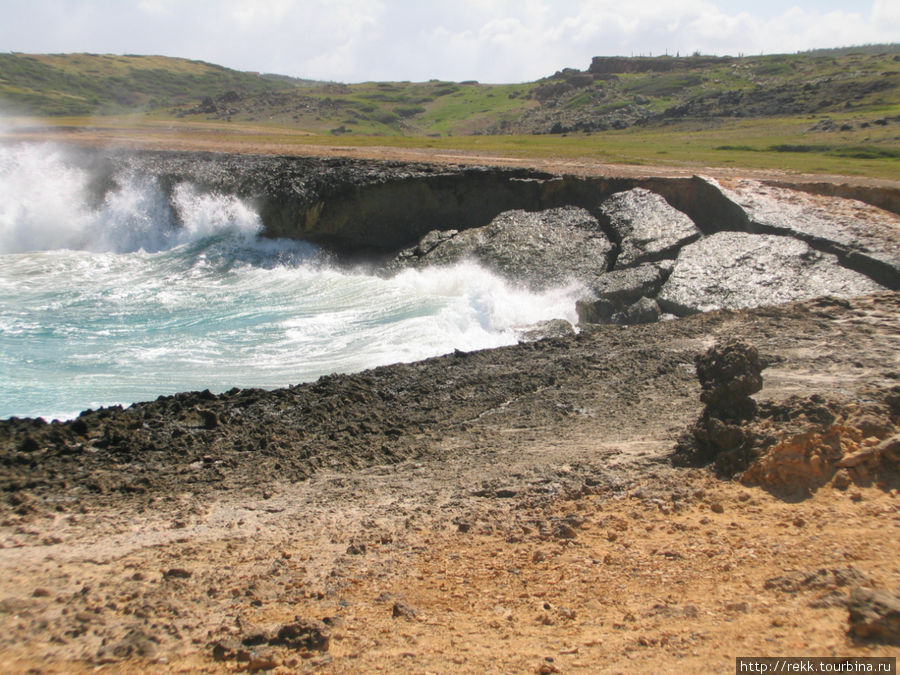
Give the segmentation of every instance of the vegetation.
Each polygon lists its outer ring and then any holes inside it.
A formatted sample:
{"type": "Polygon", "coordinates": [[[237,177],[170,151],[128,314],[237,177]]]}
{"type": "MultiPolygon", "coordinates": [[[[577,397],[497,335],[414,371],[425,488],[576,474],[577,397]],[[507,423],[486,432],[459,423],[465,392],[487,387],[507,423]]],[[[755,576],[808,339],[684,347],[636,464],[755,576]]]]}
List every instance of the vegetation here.
{"type": "Polygon", "coordinates": [[[0,54],[0,111],[72,126],[121,125],[127,117],[129,128],[203,129],[234,138],[271,138],[280,143],[369,144],[466,149],[517,155],[554,155],[633,163],[693,163],[878,175],[896,178],[900,145],[900,45],[869,45],[864,47],[751,57],[675,56],[597,59],[586,72],[568,68],[536,82],[516,84],[481,84],[477,82],[372,82],[345,84],[235,71],[203,62],[152,56],[0,54]]]}

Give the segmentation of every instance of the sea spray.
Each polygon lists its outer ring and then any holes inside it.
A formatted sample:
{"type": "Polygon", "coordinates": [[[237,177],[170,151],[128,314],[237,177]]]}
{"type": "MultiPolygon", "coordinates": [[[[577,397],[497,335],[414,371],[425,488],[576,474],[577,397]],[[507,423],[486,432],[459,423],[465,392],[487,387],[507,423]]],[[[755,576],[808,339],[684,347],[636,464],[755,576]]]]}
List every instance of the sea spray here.
{"type": "Polygon", "coordinates": [[[575,319],[573,287],[535,294],[511,284],[472,263],[403,272],[391,278],[331,267],[316,247],[302,242],[260,239],[261,221],[251,207],[233,196],[203,193],[188,183],[177,185],[166,195],[149,176],[119,175],[101,198],[90,195],[91,173],[51,146],[0,147],[0,345],[0,416],[72,417],[85,408],[134,402],[184,390],[224,391],[234,386],[272,388],[316,379],[323,375],[430,357],[458,349],[471,350],[515,343],[518,329],[548,318],[575,319]]]}

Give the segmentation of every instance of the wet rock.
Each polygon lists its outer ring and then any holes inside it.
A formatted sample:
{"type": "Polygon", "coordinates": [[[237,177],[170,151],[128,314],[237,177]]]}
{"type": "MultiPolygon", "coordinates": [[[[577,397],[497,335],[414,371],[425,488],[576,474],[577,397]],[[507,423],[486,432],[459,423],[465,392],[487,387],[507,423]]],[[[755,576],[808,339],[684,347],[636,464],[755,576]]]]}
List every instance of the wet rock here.
{"type": "Polygon", "coordinates": [[[851,591],[848,604],[849,616],[849,631],[851,635],[864,640],[883,642],[891,644],[900,644],[900,599],[895,595],[883,591],[862,589],[857,587],[851,591]]]}
{"type": "Polygon", "coordinates": [[[576,306],[580,323],[644,323],[645,321],[629,321],[630,318],[643,318],[649,306],[645,305],[634,308],[635,304],[646,298],[652,298],[659,292],[675,265],[670,260],[657,263],[648,263],[624,269],[619,269],[608,272],[594,279],[589,288],[592,298],[579,301],[576,306]]]}
{"type": "Polygon", "coordinates": [[[558,319],[540,322],[518,333],[520,342],[534,342],[542,339],[567,337],[575,334],[575,330],[571,323],[562,319],[558,319]]]}
{"type": "Polygon", "coordinates": [[[876,292],[884,288],[867,277],[839,265],[835,256],[813,250],[807,243],[787,237],[730,232],[721,232],[702,239],[683,248],[670,275],[657,299],[663,311],[681,315],[720,309],[736,309],[772,305],[821,296],[852,297],[876,292]]]}
{"type": "Polygon", "coordinates": [[[688,216],[669,205],[662,196],[642,188],[636,188],[614,194],[602,204],[600,210],[609,220],[610,226],[620,240],[620,251],[615,264],[616,269],[629,267],[645,262],[675,257],[678,249],[699,237],[701,233],[688,216]]]}
{"type": "Polygon", "coordinates": [[[538,212],[510,211],[502,213],[485,226],[464,230],[452,235],[448,233],[429,233],[413,248],[402,251],[387,268],[394,271],[408,266],[449,265],[465,260],[473,260],[511,280],[525,284],[534,289],[544,289],[583,280],[592,280],[608,269],[613,247],[597,220],[584,209],[573,207],[561,207],[538,212]]]}

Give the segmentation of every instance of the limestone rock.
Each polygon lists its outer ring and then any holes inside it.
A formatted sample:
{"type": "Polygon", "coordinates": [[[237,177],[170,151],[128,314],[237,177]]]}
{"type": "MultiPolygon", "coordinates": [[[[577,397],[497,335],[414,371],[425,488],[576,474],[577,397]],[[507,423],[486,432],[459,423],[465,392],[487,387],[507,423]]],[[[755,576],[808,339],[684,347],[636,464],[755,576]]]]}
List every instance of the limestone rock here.
{"type": "Polygon", "coordinates": [[[900,283],[900,224],[894,214],[856,200],[818,195],[773,186],[750,180],[741,180],[726,188],[712,180],[706,180],[721,190],[724,196],[743,209],[748,218],[747,231],[787,235],[812,243],[816,248],[842,254],[855,269],[892,288],[897,288],[900,283]]]}
{"type": "Polygon", "coordinates": [[[682,315],[724,308],[737,309],[777,304],[823,296],[851,297],[882,291],[883,287],[861,274],[840,266],[835,256],[815,251],[804,242],[792,238],[773,235],[759,235],[737,232],[720,232],[688,245],[680,253],[672,273],[659,294],[658,301],[663,310],[682,315]]]}
{"type": "Polygon", "coordinates": [[[502,213],[485,226],[461,231],[430,232],[414,247],[402,251],[388,267],[392,270],[410,266],[453,264],[465,260],[474,260],[508,279],[523,283],[535,289],[544,289],[577,281],[592,280],[608,269],[613,247],[597,220],[584,209],[573,207],[562,207],[538,212],[515,210],[502,213]]]}
{"type": "Polygon", "coordinates": [[[613,270],[595,278],[589,288],[593,297],[580,300],[576,307],[581,323],[645,323],[644,319],[650,311],[659,314],[658,305],[655,310],[647,303],[634,307],[642,298],[652,298],[657,294],[673,268],[671,260],[655,263],[648,263],[624,269],[613,270]]]}
{"type": "Polygon", "coordinates": [[[669,205],[662,196],[642,188],[635,188],[624,192],[616,193],[602,204],[601,211],[609,219],[610,225],[619,238],[621,249],[615,264],[615,268],[625,268],[644,262],[675,257],[678,249],[700,237],[700,231],[688,216],[669,205]]]}

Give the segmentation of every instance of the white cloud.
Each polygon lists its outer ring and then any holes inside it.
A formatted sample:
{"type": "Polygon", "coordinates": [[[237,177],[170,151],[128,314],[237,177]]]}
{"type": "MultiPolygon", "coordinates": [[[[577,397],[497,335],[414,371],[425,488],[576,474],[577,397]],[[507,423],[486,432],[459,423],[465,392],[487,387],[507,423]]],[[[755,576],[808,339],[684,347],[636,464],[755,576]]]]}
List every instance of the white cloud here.
{"type": "Polygon", "coordinates": [[[6,49],[29,52],[82,51],[161,54],[206,60],[234,68],[344,81],[375,79],[477,79],[488,82],[532,80],[564,67],[586,68],[594,55],[704,52],[723,54],[797,51],[802,49],[897,40],[900,30],[900,4],[895,0],[846,1],[840,0],[680,0],[464,0],[430,2],[417,0],[3,0],[0,4],[0,42],[6,49]]]}

